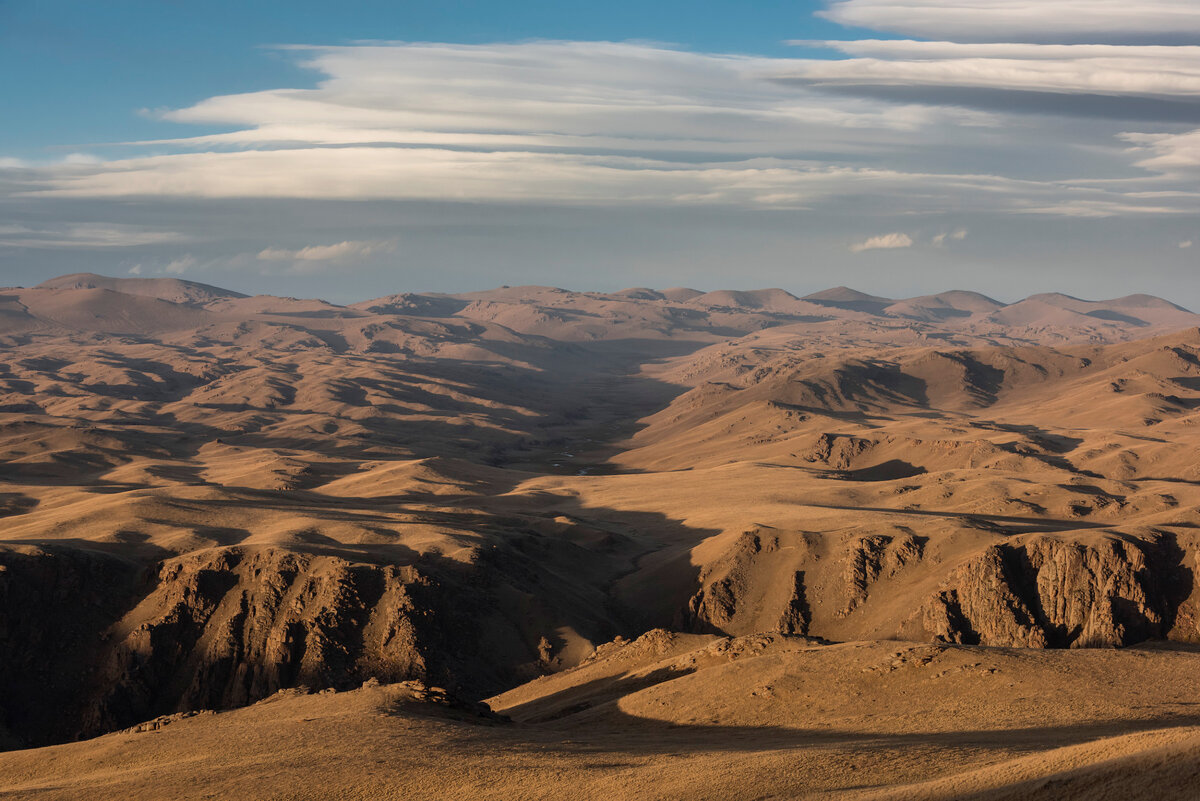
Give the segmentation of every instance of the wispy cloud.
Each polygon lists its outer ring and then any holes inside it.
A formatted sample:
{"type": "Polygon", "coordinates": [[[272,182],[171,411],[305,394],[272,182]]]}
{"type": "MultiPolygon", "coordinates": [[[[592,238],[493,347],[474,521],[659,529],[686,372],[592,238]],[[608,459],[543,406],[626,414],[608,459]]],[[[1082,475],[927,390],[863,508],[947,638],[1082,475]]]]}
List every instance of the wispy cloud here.
{"type": "Polygon", "coordinates": [[[150,229],[142,226],[83,223],[67,223],[42,225],[0,225],[0,246],[40,249],[125,248],[177,243],[188,241],[189,236],[179,232],[150,229]]]}
{"type": "Polygon", "coordinates": [[[295,262],[341,262],[357,260],[384,253],[390,253],[395,251],[398,243],[394,240],[372,241],[358,241],[348,240],[329,245],[314,245],[297,249],[267,248],[257,254],[257,258],[262,261],[295,262]]]}
{"type": "Polygon", "coordinates": [[[919,102],[880,102],[849,91],[858,84],[883,84],[914,89],[991,87],[1064,94],[1105,90],[1200,98],[1200,48],[1084,48],[865,41],[834,44],[851,57],[840,60],[757,58],[685,52],[638,44],[543,42],[497,45],[372,45],[293,49],[296,57],[325,78],[312,90],[283,89],[213,97],[190,107],[161,113],[166,121],[235,127],[232,133],[140,144],[160,152],[102,162],[59,163],[15,171],[7,180],[11,193],[40,198],[251,198],[653,205],[714,205],[801,209],[834,197],[918,214],[954,210],[1054,214],[1178,213],[1200,209],[1200,194],[1191,180],[1172,187],[1152,183],[1167,166],[1190,158],[1193,146],[1176,133],[1128,133],[1129,128],[1069,127],[1034,120],[1012,125],[1006,116],[919,96],[919,102]],[[1053,176],[1021,168],[1033,147],[1060,172],[1053,176]],[[1148,190],[1177,190],[1170,203],[1144,195],[1148,190]],[[1090,178],[1112,178],[1107,184],[1072,180],[1068,169],[1090,178]],[[1129,169],[1134,161],[1145,170],[1144,178],[1129,169]],[[1135,148],[1121,149],[1118,132],[1135,148]]]}
{"type": "Polygon", "coordinates": [[[162,268],[164,273],[170,275],[181,275],[194,268],[200,261],[192,254],[188,254],[170,261],[162,268]]]}
{"type": "Polygon", "coordinates": [[[973,44],[937,41],[858,40],[811,43],[835,49],[853,58],[830,60],[811,60],[796,62],[789,77],[825,85],[865,85],[983,89],[1024,92],[1158,98],[1200,98],[1200,46],[1051,45],[1000,43],[973,44]]]}
{"type": "Polygon", "coordinates": [[[1196,176],[1200,171],[1200,129],[1184,133],[1121,133],[1120,138],[1133,145],[1132,151],[1137,157],[1136,164],[1145,169],[1165,174],[1181,176],[1196,176]]]}
{"type": "Polygon", "coordinates": [[[260,264],[265,274],[283,273],[288,274],[316,274],[335,268],[344,268],[357,263],[367,262],[395,251],[399,245],[396,239],[380,240],[347,240],[331,244],[311,245],[299,248],[267,247],[251,257],[260,264]]]}
{"type": "Polygon", "coordinates": [[[908,234],[897,232],[871,237],[861,242],[853,244],[849,248],[851,252],[856,253],[878,249],[898,249],[909,248],[914,245],[914,241],[908,234]]]}
{"type": "Polygon", "coordinates": [[[962,41],[1054,41],[1109,40],[1128,41],[1131,36],[1194,37],[1200,32],[1200,7],[1192,0],[1005,0],[979,0],[951,3],[940,0],[839,0],[817,14],[840,24],[931,38],[947,38],[962,41]]]}
{"type": "Polygon", "coordinates": [[[853,99],[806,95],[771,82],[769,75],[787,60],[684,52],[640,44],[596,42],[534,42],[490,45],[406,44],[292,49],[302,64],[327,76],[316,89],[270,91],[213,97],[190,107],[163,113],[163,119],[182,123],[235,126],[240,129],[226,134],[161,142],[199,146],[394,144],[498,150],[600,151],[643,154],[647,151],[775,155],[802,135],[805,145],[871,145],[873,130],[913,130],[940,119],[962,120],[970,114],[959,110],[881,105],[853,99]]]}
{"type": "Polygon", "coordinates": [[[942,247],[948,241],[963,241],[968,235],[968,230],[964,228],[960,228],[950,232],[939,233],[932,238],[932,244],[936,247],[942,247]]]}
{"type": "Polygon", "coordinates": [[[1200,192],[1181,190],[1174,195],[1171,207],[1132,192],[1144,186],[1018,179],[986,174],[917,172],[822,165],[807,161],[763,158],[695,164],[641,157],[357,147],[183,154],[113,162],[108,169],[57,175],[48,179],[49,188],[30,190],[29,196],[88,198],[157,197],[222,199],[249,198],[361,200],[449,200],[479,202],[545,202],[587,204],[798,206],[829,198],[851,199],[863,209],[934,213],[948,210],[1100,216],[1140,213],[1184,213],[1200,207],[1200,192]]]}
{"type": "Polygon", "coordinates": [[[1194,244],[1192,240],[1185,240],[1178,243],[1178,247],[1181,249],[1186,249],[1191,248],[1194,244]]]}
{"type": "Polygon", "coordinates": [[[103,159],[97,156],[91,154],[80,152],[76,152],[66,155],[61,161],[62,164],[71,165],[94,165],[103,163],[103,159]]]}

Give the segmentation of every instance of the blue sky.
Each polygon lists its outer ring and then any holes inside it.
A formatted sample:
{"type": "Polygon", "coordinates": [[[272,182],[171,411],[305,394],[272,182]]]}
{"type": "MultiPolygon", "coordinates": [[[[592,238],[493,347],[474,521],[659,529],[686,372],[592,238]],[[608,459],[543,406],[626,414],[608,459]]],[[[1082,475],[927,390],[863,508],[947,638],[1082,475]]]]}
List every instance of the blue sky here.
{"type": "Polygon", "coordinates": [[[458,291],[522,282],[611,290],[627,286],[782,287],[802,294],[841,282],[893,297],[966,287],[1009,299],[1044,290],[1094,296],[1149,292],[1200,307],[1195,270],[1200,241],[1200,6],[1190,0],[956,0],[834,0],[742,3],[384,2],[44,2],[0,0],[0,69],[13,78],[0,85],[0,284],[30,284],[66,272],[179,276],[240,289],[349,301],[406,290],[458,291]]]}

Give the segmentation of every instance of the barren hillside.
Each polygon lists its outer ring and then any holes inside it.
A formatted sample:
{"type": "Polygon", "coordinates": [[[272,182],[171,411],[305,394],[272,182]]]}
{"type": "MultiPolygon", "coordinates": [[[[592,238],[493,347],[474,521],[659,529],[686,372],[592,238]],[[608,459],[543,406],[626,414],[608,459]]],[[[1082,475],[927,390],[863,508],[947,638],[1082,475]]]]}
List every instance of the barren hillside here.
{"type": "Polygon", "coordinates": [[[182,786],[220,773],[226,795],[302,798],[269,781],[245,789],[280,737],[296,737],[293,778],[318,759],[338,762],[321,793],[376,798],[452,785],[458,797],[484,797],[495,770],[521,777],[503,797],[553,797],[553,777],[571,769],[596,798],[620,787],[641,797],[793,797],[837,791],[849,798],[1015,798],[1053,774],[1053,798],[1092,798],[1098,777],[1128,774],[1183,789],[1196,771],[1192,644],[1200,640],[1200,460],[1200,316],[1148,295],[1099,302],[1047,294],[1007,305],[968,291],[897,300],[839,288],[800,299],[784,291],[630,290],[608,294],[522,286],[457,296],[398,294],[345,307],[314,300],[246,295],[185,281],[74,275],[0,294],[0,740],[18,751],[0,756],[0,793],[65,799],[99,786],[114,796],[156,798],[146,766],[176,763],[193,742],[200,761],[172,769],[182,786]],[[56,746],[193,710],[238,710],[172,721],[169,727],[56,746]],[[446,760],[397,757],[401,740],[446,760]],[[246,740],[235,756],[216,753],[228,737],[246,740]],[[347,754],[321,751],[336,730],[347,754]],[[751,792],[749,776],[776,776],[751,792]]]}

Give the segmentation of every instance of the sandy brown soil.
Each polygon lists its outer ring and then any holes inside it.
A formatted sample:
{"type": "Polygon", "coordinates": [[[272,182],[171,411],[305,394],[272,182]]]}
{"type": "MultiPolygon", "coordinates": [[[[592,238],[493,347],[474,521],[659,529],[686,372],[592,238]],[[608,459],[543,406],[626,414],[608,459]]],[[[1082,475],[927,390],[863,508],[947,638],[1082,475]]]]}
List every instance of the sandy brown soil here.
{"type": "Polygon", "coordinates": [[[461,296],[397,295],[350,306],[234,293],[185,281],[77,276],[0,294],[0,741],[17,750],[0,756],[0,795],[70,798],[94,787],[111,797],[655,797],[1054,798],[1188,797],[1196,771],[1195,664],[1200,618],[1194,576],[1200,565],[1200,317],[1146,295],[1094,303],[1050,294],[1007,306],[967,291],[896,301],[838,288],[801,300],[781,291],[630,290],[606,295],[527,286],[461,296]],[[233,710],[181,719],[149,732],[104,734],[197,709],[233,710]],[[483,698],[512,723],[480,715],[470,704],[483,698]]]}

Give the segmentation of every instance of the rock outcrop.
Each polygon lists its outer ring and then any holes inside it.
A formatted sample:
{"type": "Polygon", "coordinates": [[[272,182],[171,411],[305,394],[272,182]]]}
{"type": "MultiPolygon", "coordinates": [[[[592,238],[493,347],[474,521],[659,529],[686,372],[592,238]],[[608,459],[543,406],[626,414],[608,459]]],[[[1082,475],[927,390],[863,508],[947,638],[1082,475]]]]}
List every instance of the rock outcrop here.
{"type": "MultiPolygon", "coordinates": [[[[953,571],[945,585],[919,612],[927,636],[944,642],[1027,647],[1112,647],[1165,637],[1172,632],[1179,607],[1191,590],[1191,571],[1183,563],[1184,555],[1172,538],[1160,535],[1147,540],[1104,533],[1083,542],[1045,535],[1018,543],[993,545],[953,571]]],[[[1189,632],[1174,632],[1178,638],[1189,639],[1189,632]]]]}
{"type": "MultiPolygon", "coordinates": [[[[247,705],[289,688],[349,689],[367,682],[419,681],[448,688],[456,697],[479,698],[563,664],[546,656],[555,649],[546,636],[556,632],[555,618],[537,616],[539,602],[523,576],[505,572],[502,556],[499,564],[459,563],[426,554],[409,564],[353,562],[344,557],[283,549],[233,546],[193,552],[146,567],[92,551],[65,547],[0,550],[0,682],[7,690],[0,699],[0,732],[20,733],[16,744],[38,745],[89,736],[196,709],[225,709],[247,705]]],[[[596,640],[612,631],[600,627],[596,640]]]]}
{"type": "Polygon", "coordinates": [[[290,686],[350,688],[371,677],[390,682],[431,677],[425,653],[426,641],[436,636],[437,585],[413,566],[354,565],[341,558],[293,553],[276,549],[248,550],[233,548],[194,554],[164,563],[152,590],[110,630],[110,643],[98,677],[97,698],[84,723],[85,731],[102,731],[116,721],[132,721],[178,709],[227,708],[254,702],[290,686]]]}

